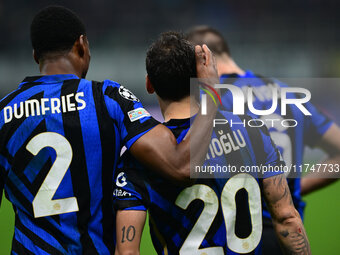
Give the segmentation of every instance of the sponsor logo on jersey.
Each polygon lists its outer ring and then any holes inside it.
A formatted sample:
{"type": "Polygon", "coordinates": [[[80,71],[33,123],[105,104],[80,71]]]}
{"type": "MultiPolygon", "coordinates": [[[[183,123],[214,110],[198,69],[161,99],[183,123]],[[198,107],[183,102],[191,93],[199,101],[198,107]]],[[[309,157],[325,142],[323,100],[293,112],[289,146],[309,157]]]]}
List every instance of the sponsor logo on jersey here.
{"type": "Polygon", "coordinates": [[[131,193],[128,192],[120,189],[115,189],[113,193],[114,196],[119,197],[130,197],[132,196],[131,193]]]}
{"type": "Polygon", "coordinates": [[[147,117],[151,115],[143,108],[138,108],[136,109],[128,112],[128,115],[131,122],[133,122],[144,117],[147,117]]]}
{"type": "Polygon", "coordinates": [[[125,172],[122,172],[118,174],[116,181],[116,186],[121,187],[122,187],[126,186],[127,182],[126,181],[125,172]]]}

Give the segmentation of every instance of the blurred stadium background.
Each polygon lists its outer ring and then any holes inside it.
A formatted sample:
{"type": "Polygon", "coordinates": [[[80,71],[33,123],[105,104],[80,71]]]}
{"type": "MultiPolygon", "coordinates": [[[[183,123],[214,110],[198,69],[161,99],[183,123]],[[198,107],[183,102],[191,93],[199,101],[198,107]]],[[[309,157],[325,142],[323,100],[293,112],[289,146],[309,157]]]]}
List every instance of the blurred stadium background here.
{"type": "MultiPolygon", "coordinates": [[[[146,106],[154,112],[156,101],[154,97],[148,96],[144,89],[145,65],[144,67],[145,53],[148,46],[159,33],[168,30],[180,30],[184,31],[193,26],[203,24],[210,25],[220,30],[229,42],[233,57],[242,68],[252,70],[265,76],[283,78],[308,78],[312,77],[335,78],[340,77],[340,18],[339,11],[340,5],[338,1],[321,0],[283,1],[260,0],[254,1],[192,0],[147,0],[141,1],[133,0],[119,1],[97,0],[69,1],[34,0],[30,1],[20,0],[0,0],[0,94],[1,98],[14,89],[25,76],[38,74],[38,66],[33,62],[29,34],[29,25],[35,13],[41,8],[49,4],[55,4],[67,6],[79,14],[87,26],[92,53],[92,61],[87,78],[95,80],[112,79],[131,89],[137,96],[141,98],[146,106]]],[[[340,182],[330,187],[306,197],[307,204],[305,221],[312,247],[313,254],[340,254],[340,199],[340,182]]],[[[306,87],[312,91],[312,100],[334,118],[340,124],[339,86],[328,86],[327,82],[314,82],[306,87]]],[[[0,210],[0,254],[9,254],[13,228],[13,214],[11,206],[4,200],[0,210]]],[[[143,239],[142,254],[154,254],[146,228],[143,239]]],[[[306,155],[307,162],[319,160],[323,156],[317,151],[308,151],[306,155]]]]}

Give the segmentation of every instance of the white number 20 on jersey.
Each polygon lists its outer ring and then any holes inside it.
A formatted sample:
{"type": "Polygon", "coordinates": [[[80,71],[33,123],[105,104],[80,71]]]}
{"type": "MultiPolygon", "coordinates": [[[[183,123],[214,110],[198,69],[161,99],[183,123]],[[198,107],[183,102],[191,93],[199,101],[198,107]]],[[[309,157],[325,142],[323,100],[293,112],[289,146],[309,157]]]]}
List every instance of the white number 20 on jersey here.
{"type": "MultiPolygon", "coordinates": [[[[228,180],[223,189],[221,195],[221,203],[226,229],[226,241],[229,249],[237,253],[249,253],[257,247],[260,241],[262,233],[262,220],[261,195],[259,186],[257,182],[251,175],[242,173],[233,177],[228,180]],[[246,238],[240,238],[235,235],[236,206],[235,197],[237,192],[243,188],[246,190],[248,194],[250,217],[251,215],[252,233],[246,238]]],[[[199,248],[207,233],[217,214],[219,205],[218,198],[213,189],[206,185],[196,184],[182,191],[176,200],[176,205],[185,210],[193,200],[198,199],[204,201],[204,208],[200,216],[184,242],[180,250],[180,255],[199,255],[203,254],[210,255],[224,255],[223,247],[212,247],[201,249],[199,248]]]]}
{"type": "Polygon", "coordinates": [[[73,154],[71,146],[67,139],[58,133],[46,132],[35,136],[29,142],[25,148],[34,155],[37,155],[44,147],[50,147],[54,149],[56,153],[56,159],[32,202],[34,214],[35,218],[48,216],[66,213],[79,211],[77,199],[74,197],[52,200],[53,197],[56,192],[70,165],[72,160],[73,154]]]}

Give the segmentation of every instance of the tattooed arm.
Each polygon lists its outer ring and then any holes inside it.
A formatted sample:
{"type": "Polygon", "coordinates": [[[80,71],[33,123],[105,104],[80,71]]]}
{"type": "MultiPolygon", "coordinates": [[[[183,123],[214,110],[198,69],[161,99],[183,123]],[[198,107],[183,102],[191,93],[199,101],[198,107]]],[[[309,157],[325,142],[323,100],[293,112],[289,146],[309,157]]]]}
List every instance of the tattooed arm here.
{"type": "Polygon", "coordinates": [[[124,210],[118,210],[116,217],[116,250],[115,255],[140,255],[140,244],[142,233],[144,226],[146,218],[146,211],[124,210]]]}
{"type": "Polygon", "coordinates": [[[284,253],[292,255],[298,254],[300,255],[311,254],[309,242],[301,219],[299,214],[295,208],[293,203],[286,179],[283,174],[264,179],[263,180],[263,191],[266,202],[272,217],[274,228],[284,253]]]}

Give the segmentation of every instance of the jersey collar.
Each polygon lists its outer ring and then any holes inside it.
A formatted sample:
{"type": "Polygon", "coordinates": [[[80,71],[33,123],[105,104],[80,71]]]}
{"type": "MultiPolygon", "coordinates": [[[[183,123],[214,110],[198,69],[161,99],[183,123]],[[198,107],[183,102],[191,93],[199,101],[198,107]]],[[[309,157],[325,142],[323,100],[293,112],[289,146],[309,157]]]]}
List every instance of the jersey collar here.
{"type": "Polygon", "coordinates": [[[175,127],[182,126],[190,126],[190,120],[195,117],[191,117],[193,118],[177,119],[171,119],[167,122],[162,123],[168,127],[171,126],[177,126],[175,127]]]}
{"type": "Polygon", "coordinates": [[[229,78],[248,78],[255,77],[254,73],[252,71],[248,70],[246,70],[244,75],[240,75],[235,73],[229,74],[223,74],[219,77],[222,79],[229,78]]]}
{"type": "Polygon", "coordinates": [[[56,75],[49,75],[35,76],[31,76],[27,77],[20,83],[19,87],[27,83],[58,83],[62,82],[66,80],[75,79],[79,79],[79,77],[73,74],[58,74],[56,75]]]}

